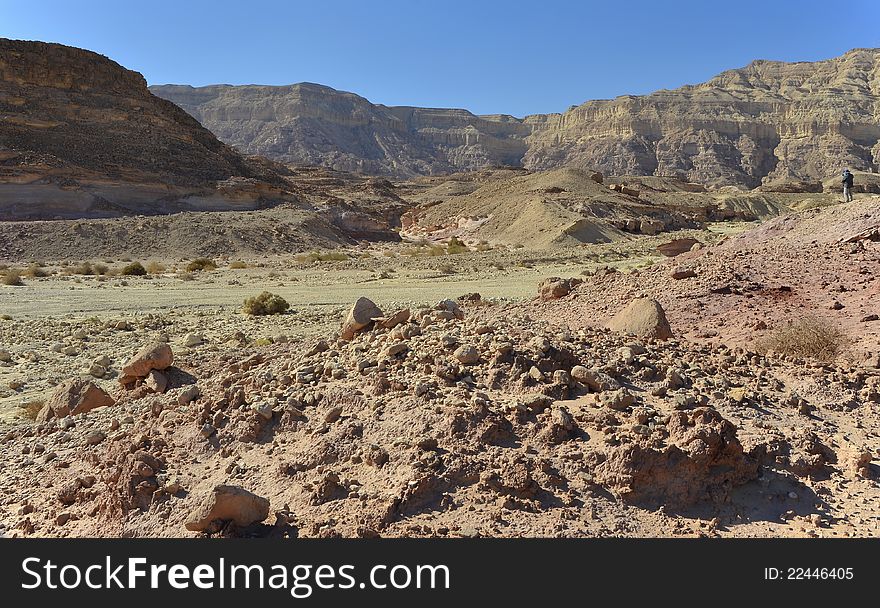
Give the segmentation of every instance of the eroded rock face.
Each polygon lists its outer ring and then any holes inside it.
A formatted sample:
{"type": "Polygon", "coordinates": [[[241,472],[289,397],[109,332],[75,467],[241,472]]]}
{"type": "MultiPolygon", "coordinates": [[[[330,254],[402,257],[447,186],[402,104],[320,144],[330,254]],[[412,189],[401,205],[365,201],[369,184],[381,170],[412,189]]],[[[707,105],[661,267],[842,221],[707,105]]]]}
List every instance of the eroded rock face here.
{"type": "Polygon", "coordinates": [[[193,513],[191,520],[186,523],[186,528],[191,531],[209,532],[217,532],[224,524],[232,523],[240,527],[245,527],[265,520],[269,513],[269,500],[237,486],[223,485],[217,485],[211,494],[207,496],[193,513]]]}
{"type": "Polygon", "coordinates": [[[603,462],[596,467],[595,480],[627,503],[643,505],[666,505],[673,508],[682,508],[704,499],[719,499],[724,492],[757,476],[758,464],[743,452],[743,448],[736,436],[735,426],[713,409],[701,408],[688,412],[674,412],[666,426],[669,434],[666,443],[646,440],[629,445],[612,448],[605,453],[603,462]]]}
{"type": "Polygon", "coordinates": [[[648,298],[637,298],[614,316],[608,323],[608,328],[619,333],[630,334],[641,338],[668,339],[673,335],[662,306],[655,300],[648,298]]]}

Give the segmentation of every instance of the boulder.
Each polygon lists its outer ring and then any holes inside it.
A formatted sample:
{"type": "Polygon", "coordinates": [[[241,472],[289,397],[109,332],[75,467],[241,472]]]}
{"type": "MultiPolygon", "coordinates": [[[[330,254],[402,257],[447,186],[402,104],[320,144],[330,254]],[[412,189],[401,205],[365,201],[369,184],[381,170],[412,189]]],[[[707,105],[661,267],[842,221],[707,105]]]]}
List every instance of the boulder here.
{"type": "Polygon", "coordinates": [[[620,333],[633,335],[640,338],[667,339],[673,336],[672,332],[663,309],[658,301],[648,298],[637,298],[619,312],[608,322],[607,327],[613,331],[620,333]]]}
{"type": "Polygon", "coordinates": [[[62,383],[55,388],[47,401],[37,416],[37,422],[44,422],[56,418],[61,418],[90,411],[96,408],[113,405],[114,401],[106,392],[91,381],[75,378],[62,383]]]}
{"type": "Polygon", "coordinates": [[[671,271],[670,275],[673,279],[678,280],[695,277],[697,276],[696,272],[692,269],[687,267],[676,267],[671,271]]]}
{"type": "Polygon", "coordinates": [[[160,342],[154,342],[144,346],[122,367],[119,380],[120,384],[127,384],[136,379],[145,378],[153,370],[164,370],[171,366],[174,360],[172,350],[168,344],[160,342]]]}
{"type": "Polygon", "coordinates": [[[219,531],[224,525],[231,523],[242,528],[265,520],[269,513],[269,500],[265,498],[252,493],[238,486],[224,485],[217,485],[193,512],[190,519],[185,525],[188,530],[211,533],[219,531]]]}
{"type": "Polygon", "coordinates": [[[656,249],[659,253],[667,257],[673,257],[691,251],[694,247],[696,245],[700,244],[698,240],[691,238],[681,238],[679,239],[675,239],[657,246],[656,249]]]}
{"type": "Polygon", "coordinates": [[[561,298],[569,294],[575,287],[583,282],[581,279],[574,278],[564,279],[557,277],[551,277],[543,281],[539,284],[538,289],[540,299],[547,301],[561,298]]]}
{"type": "Polygon", "coordinates": [[[360,331],[372,324],[374,319],[382,318],[383,314],[376,304],[366,297],[360,297],[353,305],[342,325],[341,336],[343,340],[350,340],[360,331]]]}

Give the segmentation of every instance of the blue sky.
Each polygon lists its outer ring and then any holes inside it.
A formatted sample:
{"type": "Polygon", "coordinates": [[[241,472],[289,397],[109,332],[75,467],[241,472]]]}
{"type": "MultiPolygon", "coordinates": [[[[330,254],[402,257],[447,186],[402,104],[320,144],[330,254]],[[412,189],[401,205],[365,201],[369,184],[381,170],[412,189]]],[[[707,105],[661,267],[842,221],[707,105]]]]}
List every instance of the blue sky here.
{"type": "Polygon", "coordinates": [[[661,0],[604,2],[547,0],[539,1],[381,0],[301,1],[149,0],[144,2],[47,0],[0,0],[0,36],[58,42],[95,50],[144,75],[150,84],[288,84],[307,80],[358,93],[378,104],[465,108],[478,113],[524,114],[559,111],[588,99],[643,93],[705,80],[727,68],[740,67],[757,58],[805,62],[832,57],[856,47],[880,47],[880,0],[842,2],[743,0],[726,2],[661,0]]]}

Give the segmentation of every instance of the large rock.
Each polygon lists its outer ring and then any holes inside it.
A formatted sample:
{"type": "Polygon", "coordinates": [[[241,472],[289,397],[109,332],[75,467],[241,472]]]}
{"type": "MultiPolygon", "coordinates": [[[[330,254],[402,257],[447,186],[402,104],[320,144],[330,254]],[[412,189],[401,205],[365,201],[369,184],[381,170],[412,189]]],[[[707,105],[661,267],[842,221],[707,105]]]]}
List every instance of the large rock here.
{"type": "Polygon", "coordinates": [[[374,302],[365,297],[360,297],[352,307],[342,325],[341,336],[343,340],[350,340],[354,337],[356,333],[366,328],[376,319],[383,318],[383,313],[374,302]]]}
{"type": "Polygon", "coordinates": [[[127,384],[133,380],[147,377],[151,371],[156,370],[162,371],[170,367],[174,360],[172,351],[168,343],[156,342],[144,346],[122,367],[119,381],[123,384],[127,384]]]}
{"type": "Polygon", "coordinates": [[[538,287],[538,291],[540,299],[547,301],[561,298],[569,294],[576,286],[581,284],[584,280],[576,278],[563,279],[558,277],[551,277],[541,282],[538,287]]]}
{"type": "Polygon", "coordinates": [[[62,418],[66,416],[79,414],[90,411],[96,408],[113,405],[114,401],[112,397],[91,381],[78,378],[74,378],[60,384],[55,388],[46,403],[38,414],[37,421],[44,422],[54,418],[62,418]]]}
{"type": "Polygon", "coordinates": [[[672,332],[663,309],[658,301],[648,298],[639,298],[634,300],[610,320],[607,325],[608,328],[619,333],[630,334],[641,338],[666,339],[672,337],[672,332]]]}
{"type": "Polygon", "coordinates": [[[691,251],[694,246],[700,242],[696,239],[692,238],[679,238],[660,245],[656,247],[656,250],[663,255],[669,257],[673,257],[691,251]]]}
{"type": "Polygon", "coordinates": [[[185,525],[188,530],[212,533],[220,530],[225,524],[232,523],[240,527],[245,527],[265,520],[269,513],[269,500],[246,490],[238,486],[218,485],[212,491],[193,512],[191,518],[185,525]]]}

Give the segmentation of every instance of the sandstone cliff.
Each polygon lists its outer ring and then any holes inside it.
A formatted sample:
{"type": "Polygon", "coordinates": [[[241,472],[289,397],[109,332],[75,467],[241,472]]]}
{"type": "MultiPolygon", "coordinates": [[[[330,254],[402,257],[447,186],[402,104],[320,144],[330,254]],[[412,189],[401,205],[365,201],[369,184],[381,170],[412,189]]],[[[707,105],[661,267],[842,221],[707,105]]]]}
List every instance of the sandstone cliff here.
{"type": "Polygon", "coordinates": [[[534,115],[519,119],[507,116],[476,116],[465,111],[379,106],[353,94],[309,84],[280,87],[252,86],[152,87],[153,92],[180,105],[226,142],[248,153],[263,154],[284,162],[322,164],[333,168],[406,177],[503,165],[545,170],[565,166],[598,169],[609,175],[671,175],[712,186],[735,185],[748,188],[781,181],[816,181],[837,173],[842,166],[876,172],[880,158],[880,49],[857,49],[838,58],[812,63],[757,61],[744,68],[725,72],[705,83],[646,95],[587,102],[562,114],[534,115]]]}
{"type": "Polygon", "coordinates": [[[561,115],[533,116],[526,119],[534,127],[523,163],[530,168],[541,169],[565,165],[596,167],[609,174],[680,175],[691,181],[717,186],[728,184],[755,187],[763,182],[817,180],[839,172],[845,166],[876,171],[880,158],[880,49],[859,49],[829,61],[793,63],[756,61],[745,68],[727,71],[706,83],[640,97],[628,96],[608,101],[590,101],[561,115]]]}
{"type": "Polygon", "coordinates": [[[265,163],[255,163],[242,157],[175,105],[150,93],[143,77],[96,53],[56,44],[0,39],[0,219],[101,216],[194,209],[253,208],[265,197],[283,197],[284,181],[265,163]]]}

